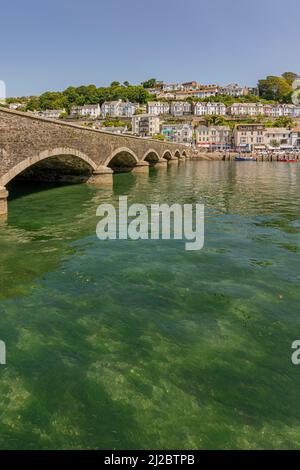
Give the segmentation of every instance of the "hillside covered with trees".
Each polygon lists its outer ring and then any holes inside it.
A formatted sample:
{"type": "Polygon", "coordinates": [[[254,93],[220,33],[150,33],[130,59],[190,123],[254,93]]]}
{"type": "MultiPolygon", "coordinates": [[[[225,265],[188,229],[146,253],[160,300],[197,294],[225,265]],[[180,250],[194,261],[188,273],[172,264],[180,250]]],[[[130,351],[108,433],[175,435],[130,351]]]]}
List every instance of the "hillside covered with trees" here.
{"type": "Polygon", "coordinates": [[[68,112],[72,106],[81,106],[87,104],[98,104],[102,105],[104,101],[109,101],[121,99],[127,101],[136,102],[140,104],[146,104],[151,97],[147,89],[141,85],[137,86],[131,85],[127,82],[122,85],[118,82],[114,82],[108,87],[101,87],[97,88],[96,85],[92,85],[76,87],[69,87],[65,90],[61,92],[45,92],[40,96],[31,98],[26,105],[27,110],[64,109],[65,108],[68,112]]]}
{"type": "MultiPolygon", "coordinates": [[[[142,105],[146,104],[150,100],[156,100],[155,96],[149,92],[149,89],[155,87],[158,83],[154,77],[138,85],[132,85],[127,81],[121,84],[120,82],[114,81],[107,87],[98,87],[94,84],[75,87],[71,86],[61,92],[48,91],[39,96],[27,98],[8,98],[7,103],[18,100],[19,102],[24,103],[24,110],[66,109],[67,114],[73,106],[81,106],[87,104],[97,104],[102,105],[104,101],[111,101],[120,99],[124,101],[136,102],[142,105]]],[[[207,98],[197,98],[191,97],[186,100],[193,101],[200,101],[223,102],[226,106],[230,106],[235,102],[252,102],[273,103],[277,102],[286,103],[292,103],[293,83],[298,78],[298,74],[291,72],[286,72],[279,76],[269,76],[258,81],[259,96],[251,95],[236,97],[225,95],[218,95],[207,98]]]]}

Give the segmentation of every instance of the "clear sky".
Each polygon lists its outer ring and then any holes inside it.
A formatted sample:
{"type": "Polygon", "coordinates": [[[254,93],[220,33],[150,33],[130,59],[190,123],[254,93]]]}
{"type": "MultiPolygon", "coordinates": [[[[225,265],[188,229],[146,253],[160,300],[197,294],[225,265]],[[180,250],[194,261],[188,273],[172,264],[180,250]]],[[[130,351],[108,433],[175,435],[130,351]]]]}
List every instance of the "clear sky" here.
{"type": "Polygon", "coordinates": [[[48,90],[62,90],[71,85],[92,84],[107,86],[113,80],[137,83],[151,77],[167,81],[181,81],[196,80],[202,83],[221,83],[237,82],[243,85],[255,85],[258,79],[270,74],[278,75],[285,71],[300,72],[300,0],[93,0],[92,0],[10,0],[1,2],[0,53],[0,79],[6,82],[8,96],[39,94],[48,90]]]}

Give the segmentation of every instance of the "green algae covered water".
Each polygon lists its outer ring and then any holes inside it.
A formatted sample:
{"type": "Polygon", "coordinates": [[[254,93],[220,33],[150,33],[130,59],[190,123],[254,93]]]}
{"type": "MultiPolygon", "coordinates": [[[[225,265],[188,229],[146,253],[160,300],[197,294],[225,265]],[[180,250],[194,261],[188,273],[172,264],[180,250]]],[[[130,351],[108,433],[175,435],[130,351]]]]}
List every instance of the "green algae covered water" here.
{"type": "Polygon", "coordinates": [[[268,163],[187,162],[167,169],[151,170],[149,175],[116,174],[113,189],[102,189],[87,185],[53,186],[24,185],[19,182],[12,187],[8,222],[0,224],[0,339],[6,342],[7,366],[0,366],[0,449],[233,449],[300,448],[300,368],[291,363],[291,343],[300,337],[299,283],[300,277],[300,165],[268,163]],[[117,203],[119,195],[127,195],[130,203],[204,203],[206,210],[205,247],[200,251],[185,252],[184,241],[99,241],[96,237],[96,207],[103,202],[117,203]]]}

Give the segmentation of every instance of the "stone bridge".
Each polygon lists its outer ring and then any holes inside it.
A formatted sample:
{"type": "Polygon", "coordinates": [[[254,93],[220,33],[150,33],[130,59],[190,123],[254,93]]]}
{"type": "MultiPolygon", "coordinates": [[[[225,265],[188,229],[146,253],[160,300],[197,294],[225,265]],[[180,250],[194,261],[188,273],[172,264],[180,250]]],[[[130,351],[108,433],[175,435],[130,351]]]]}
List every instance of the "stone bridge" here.
{"type": "Polygon", "coordinates": [[[141,172],[148,171],[150,165],[165,166],[169,163],[176,163],[180,160],[190,156],[190,149],[186,146],[154,140],[125,135],[119,135],[87,128],[74,124],[42,118],[26,113],[0,108],[0,215],[7,214],[7,199],[8,195],[7,186],[14,178],[48,181],[78,182],[82,181],[102,185],[112,184],[112,176],[114,172],[126,171],[141,172]]]}

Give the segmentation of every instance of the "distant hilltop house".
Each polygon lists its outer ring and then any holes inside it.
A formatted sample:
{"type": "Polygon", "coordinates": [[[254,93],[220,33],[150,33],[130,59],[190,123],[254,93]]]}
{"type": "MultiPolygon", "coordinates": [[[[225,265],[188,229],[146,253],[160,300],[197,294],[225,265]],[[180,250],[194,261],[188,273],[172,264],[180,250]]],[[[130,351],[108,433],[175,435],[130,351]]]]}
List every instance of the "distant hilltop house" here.
{"type": "Polygon", "coordinates": [[[182,84],[176,83],[163,83],[161,88],[163,92],[170,92],[178,90],[182,90],[184,89],[182,84]]]}
{"type": "Polygon", "coordinates": [[[132,117],[132,130],[133,134],[143,137],[153,136],[154,135],[159,134],[160,130],[160,119],[157,115],[143,114],[139,114],[141,115],[136,115],[132,117]]]}
{"type": "Polygon", "coordinates": [[[59,119],[63,113],[64,114],[66,112],[65,109],[58,109],[52,110],[46,109],[48,110],[36,111],[33,114],[40,117],[51,119],[59,119]]]}
{"type": "Polygon", "coordinates": [[[189,96],[199,98],[205,98],[218,95],[220,94],[235,97],[245,96],[251,94],[258,96],[259,92],[257,87],[243,87],[234,83],[223,86],[215,84],[201,84],[195,81],[189,81],[191,82],[179,83],[163,83],[156,87],[148,90],[151,93],[155,95],[158,99],[162,98],[180,100],[185,99],[189,96]]]}
{"type": "Polygon", "coordinates": [[[101,109],[99,104],[88,104],[90,105],[78,106],[73,106],[71,109],[70,115],[73,117],[78,117],[76,116],[84,117],[88,117],[95,118],[99,117],[101,113],[101,109]]]}
{"type": "Polygon", "coordinates": [[[245,96],[249,94],[249,89],[246,87],[242,87],[237,84],[228,84],[230,85],[219,87],[218,93],[221,94],[234,97],[238,97],[245,96]]]}
{"type": "Polygon", "coordinates": [[[193,93],[193,97],[198,98],[207,98],[218,95],[219,89],[216,85],[215,87],[204,88],[197,90],[196,89],[193,93]]]}
{"type": "Polygon", "coordinates": [[[106,118],[107,116],[114,117],[132,117],[135,113],[139,106],[138,104],[129,102],[125,102],[121,100],[118,100],[114,101],[107,101],[102,104],[101,109],[101,113],[103,118],[106,118]]]}

